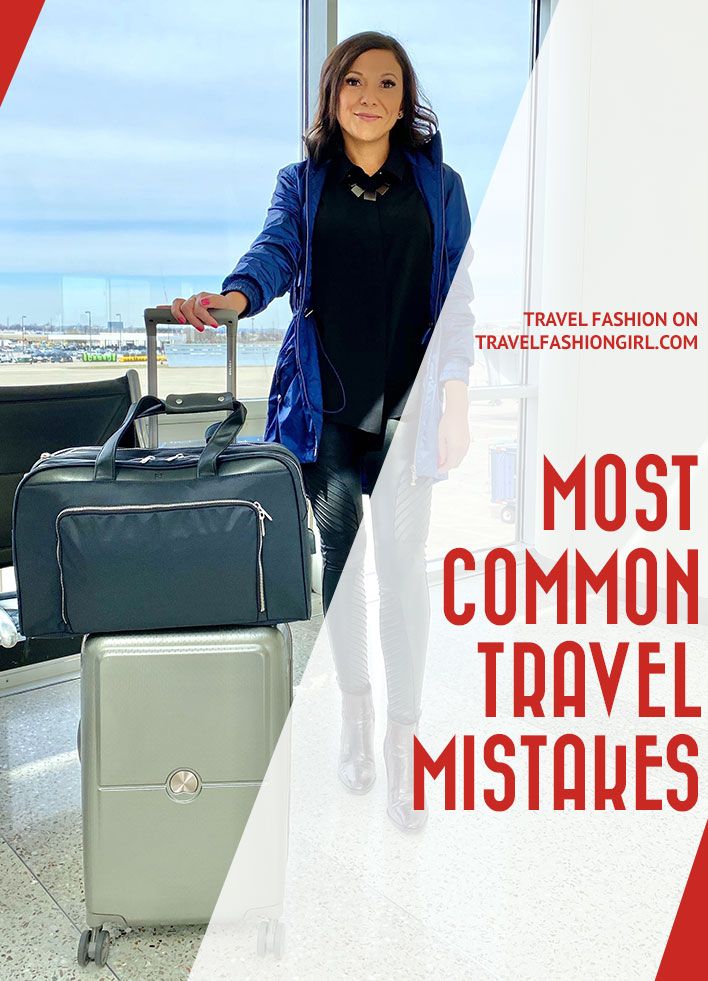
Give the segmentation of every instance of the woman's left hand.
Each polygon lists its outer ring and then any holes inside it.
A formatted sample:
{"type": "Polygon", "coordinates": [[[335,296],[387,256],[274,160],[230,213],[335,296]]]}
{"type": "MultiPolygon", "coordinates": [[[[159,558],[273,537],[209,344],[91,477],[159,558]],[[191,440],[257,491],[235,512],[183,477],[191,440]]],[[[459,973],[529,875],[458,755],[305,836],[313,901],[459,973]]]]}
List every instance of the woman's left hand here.
{"type": "Polygon", "coordinates": [[[470,437],[467,406],[467,402],[465,398],[464,405],[456,403],[448,403],[443,413],[439,424],[438,435],[438,468],[445,472],[458,467],[466,455],[470,444],[470,437]]]}

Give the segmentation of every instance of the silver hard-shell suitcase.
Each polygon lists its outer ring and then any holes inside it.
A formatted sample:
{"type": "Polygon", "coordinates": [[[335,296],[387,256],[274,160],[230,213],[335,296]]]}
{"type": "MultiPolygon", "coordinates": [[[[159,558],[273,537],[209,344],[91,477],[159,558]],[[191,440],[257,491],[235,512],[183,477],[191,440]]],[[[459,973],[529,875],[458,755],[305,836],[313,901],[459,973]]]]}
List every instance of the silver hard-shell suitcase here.
{"type": "MultiPolygon", "coordinates": [[[[267,626],[86,636],[82,650],[80,752],[81,758],[85,897],[88,929],[81,936],[78,958],[83,966],[91,959],[105,965],[110,935],[105,926],[208,923],[290,707],[292,695],[292,648],[289,628],[267,626]]],[[[282,821],[273,826],[272,857],[259,880],[254,910],[245,897],[244,913],[253,911],[266,918],[259,929],[259,949],[264,946],[266,933],[275,950],[282,944],[282,925],[276,922],[282,909],[287,842],[288,810],[287,780],[282,778],[282,821]]]]}

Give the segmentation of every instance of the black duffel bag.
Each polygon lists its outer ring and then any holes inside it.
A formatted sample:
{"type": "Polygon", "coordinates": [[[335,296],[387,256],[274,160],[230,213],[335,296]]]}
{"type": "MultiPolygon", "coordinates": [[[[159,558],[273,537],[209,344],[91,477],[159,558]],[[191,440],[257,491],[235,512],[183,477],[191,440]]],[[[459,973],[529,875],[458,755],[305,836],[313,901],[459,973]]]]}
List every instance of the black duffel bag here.
{"type": "Polygon", "coordinates": [[[310,557],[312,537],[307,524],[307,505],[299,462],[282,444],[234,442],[246,418],[246,408],[229,393],[170,396],[164,401],[148,394],[132,405],[121,427],[102,447],[71,448],[42,457],[19,484],[14,503],[13,548],[22,630],[28,637],[208,626],[269,624],[308,619],[311,614],[310,557]],[[211,411],[232,409],[204,446],[143,450],[118,448],[121,438],[135,420],[164,413],[211,411]]]}

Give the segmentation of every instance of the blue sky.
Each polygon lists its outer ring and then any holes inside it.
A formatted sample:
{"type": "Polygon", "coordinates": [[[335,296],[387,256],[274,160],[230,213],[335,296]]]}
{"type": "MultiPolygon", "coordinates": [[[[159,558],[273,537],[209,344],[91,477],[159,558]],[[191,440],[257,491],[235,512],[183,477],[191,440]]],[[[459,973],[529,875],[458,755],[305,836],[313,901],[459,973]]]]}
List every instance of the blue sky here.
{"type": "MultiPolygon", "coordinates": [[[[0,321],[77,322],[89,308],[97,325],[120,312],[125,323],[140,323],[141,308],[190,290],[216,289],[260,229],[279,168],[299,157],[299,0],[202,0],[124,0],[110,6],[84,0],[47,0],[0,112],[0,321]]],[[[370,28],[394,34],[409,51],[422,86],[439,117],[446,160],[462,173],[472,213],[477,209],[523,91],[528,71],[529,0],[376,0],[340,0],[339,37],[370,28]]],[[[284,299],[260,316],[265,326],[282,322],[288,311],[284,299]]]]}

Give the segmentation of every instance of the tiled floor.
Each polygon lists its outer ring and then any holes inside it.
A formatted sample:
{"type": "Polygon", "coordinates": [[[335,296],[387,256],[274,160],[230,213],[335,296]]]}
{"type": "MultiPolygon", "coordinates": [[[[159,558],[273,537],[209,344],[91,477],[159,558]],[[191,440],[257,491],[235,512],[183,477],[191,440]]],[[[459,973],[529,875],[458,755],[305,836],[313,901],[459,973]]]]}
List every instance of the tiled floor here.
{"type": "MultiPolygon", "coordinates": [[[[82,970],[75,961],[79,935],[85,924],[82,867],[80,769],[76,748],[76,732],[80,711],[80,680],[75,676],[37,689],[7,693],[0,697],[0,981],[120,978],[124,981],[151,981],[156,978],[177,981],[188,976],[205,929],[198,927],[133,930],[112,948],[108,966],[101,971],[94,965],[82,970]]],[[[312,621],[293,625],[295,684],[299,682],[322,621],[321,604],[315,595],[312,621]]]]}

